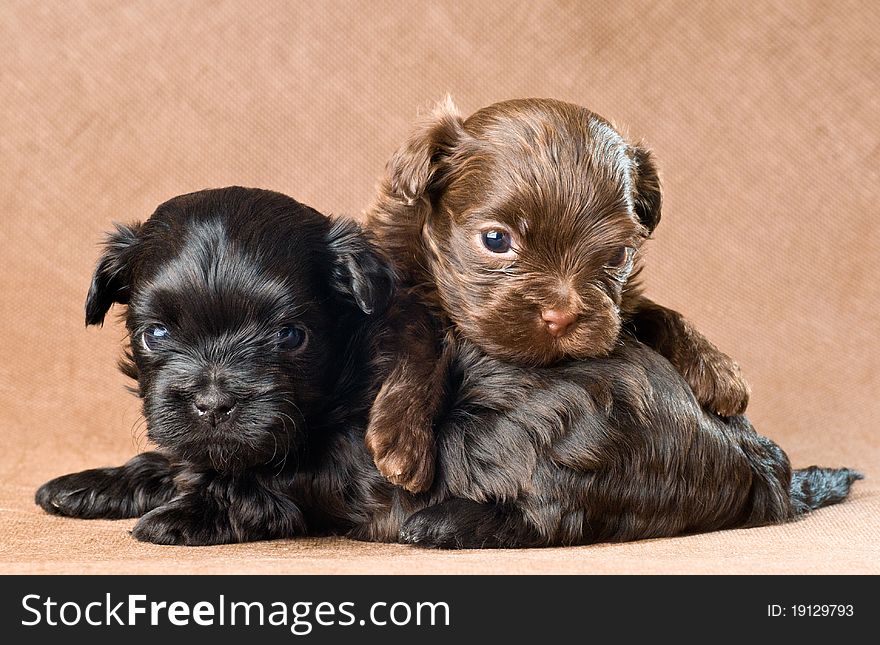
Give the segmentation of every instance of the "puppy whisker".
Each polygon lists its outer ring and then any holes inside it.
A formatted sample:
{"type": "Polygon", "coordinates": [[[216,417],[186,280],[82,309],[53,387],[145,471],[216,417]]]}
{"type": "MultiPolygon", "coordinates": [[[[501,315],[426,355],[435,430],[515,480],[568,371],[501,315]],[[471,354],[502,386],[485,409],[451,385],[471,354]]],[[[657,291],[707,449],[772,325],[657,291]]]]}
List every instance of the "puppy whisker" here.
{"type": "Polygon", "coordinates": [[[516,275],[514,263],[506,266],[502,267],[495,268],[485,267],[480,267],[480,270],[484,272],[495,273],[500,273],[508,275],[516,275]]]}
{"type": "MultiPolygon", "coordinates": [[[[307,420],[301,409],[294,402],[289,399],[281,397],[282,402],[283,401],[293,409],[299,415],[302,420],[302,426],[301,431],[307,431],[307,420]]],[[[291,420],[291,423],[294,424],[294,428],[297,428],[297,426],[293,419],[287,415],[283,413],[279,413],[291,420]]]]}
{"type": "Polygon", "coordinates": [[[133,422],[131,429],[132,440],[138,451],[142,451],[146,444],[147,419],[141,415],[137,420],[133,422]]]}

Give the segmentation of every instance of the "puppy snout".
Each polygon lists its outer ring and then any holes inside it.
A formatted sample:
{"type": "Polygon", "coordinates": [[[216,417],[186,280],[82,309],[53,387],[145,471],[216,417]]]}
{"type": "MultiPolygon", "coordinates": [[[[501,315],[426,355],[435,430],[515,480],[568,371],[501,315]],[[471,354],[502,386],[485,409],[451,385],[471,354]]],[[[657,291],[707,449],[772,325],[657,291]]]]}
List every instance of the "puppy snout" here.
{"type": "Polygon", "coordinates": [[[559,309],[544,309],[541,313],[541,317],[545,324],[547,331],[553,336],[558,338],[564,336],[576,321],[578,316],[575,312],[559,309]]]}
{"type": "Polygon", "coordinates": [[[230,394],[214,387],[197,394],[193,400],[193,404],[198,416],[212,425],[216,425],[221,422],[227,420],[234,411],[236,407],[237,403],[236,399],[230,394]]]}

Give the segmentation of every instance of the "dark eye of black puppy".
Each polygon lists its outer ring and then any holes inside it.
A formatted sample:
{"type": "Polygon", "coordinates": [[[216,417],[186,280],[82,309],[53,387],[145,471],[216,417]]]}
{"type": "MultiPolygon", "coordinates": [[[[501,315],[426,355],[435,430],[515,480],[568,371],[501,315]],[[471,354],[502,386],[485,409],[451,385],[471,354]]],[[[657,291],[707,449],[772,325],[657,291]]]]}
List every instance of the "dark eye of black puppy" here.
{"type": "Polygon", "coordinates": [[[299,349],[303,347],[307,338],[307,334],[305,330],[298,326],[284,326],[277,334],[280,347],[284,350],[290,351],[299,349]]]}
{"type": "Polygon", "coordinates": [[[502,229],[490,229],[482,232],[481,237],[484,246],[490,251],[494,253],[505,253],[509,251],[511,247],[511,238],[509,232],[502,229]]]}
{"type": "Polygon", "coordinates": [[[147,351],[153,351],[157,349],[163,341],[169,337],[169,331],[164,325],[156,324],[151,326],[142,334],[142,344],[147,351]]]}

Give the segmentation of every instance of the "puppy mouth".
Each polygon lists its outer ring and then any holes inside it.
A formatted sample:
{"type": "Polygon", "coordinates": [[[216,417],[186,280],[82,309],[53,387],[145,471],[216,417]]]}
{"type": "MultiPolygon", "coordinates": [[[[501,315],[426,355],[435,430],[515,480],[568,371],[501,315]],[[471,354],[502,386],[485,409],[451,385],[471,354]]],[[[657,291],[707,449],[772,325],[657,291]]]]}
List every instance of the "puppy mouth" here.
{"type": "Polygon", "coordinates": [[[539,324],[539,328],[536,335],[541,338],[543,342],[547,342],[558,345],[565,345],[571,342],[572,339],[578,337],[579,323],[576,321],[568,324],[550,323],[539,324]]]}
{"type": "Polygon", "coordinates": [[[562,329],[558,326],[551,326],[541,319],[517,331],[509,328],[509,335],[500,337],[490,333],[479,333],[474,340],[489,353],[516,362],[539,367],[545,367],[569,360],[585,360],[607,355],[613,348],[614,343],[606,333],[592,333],[588,322],[579,317],[562,329]]]}
{"type": "Polygon", "coordinates": [[[234,472],[262,465],[272,466],[277,462],[283,461],[294,440],[291,434],[294,430],[289,419],[284,426],[268,414],[264,416],[246,406],[238,406],[234,413],[222,419],[210,419],[210,413],[199,414],[194,410],[178,409],[174,415],[165,414],[149,423],[148,437],[162,448],[186,461],[203,465],[219,472],[234,472]]]}
{"type": "Polygon", "coordinates": [[[236,419],[234,414],[237,410],[237,405],[236,408],[231,409],[229,413],[224,416],[209,413],[197,412],[195,417],[193,417],[193,425],[197,426],[199,430],[210,435],[215,433],[224,435],[228,435],[236,426],[236,419]]]}
{"type": "Polygon", "coordinates": [[[217,426],[200,427],[182,442],[168,447],[191,461],[205,464],[219,472],[233,472],[261,465],[271,465],[274,461],[283,459],[289,447],[288,442],[267,428],[259,433],[245,427],[239,427],[234,424],[222,424],[217,426]]]}

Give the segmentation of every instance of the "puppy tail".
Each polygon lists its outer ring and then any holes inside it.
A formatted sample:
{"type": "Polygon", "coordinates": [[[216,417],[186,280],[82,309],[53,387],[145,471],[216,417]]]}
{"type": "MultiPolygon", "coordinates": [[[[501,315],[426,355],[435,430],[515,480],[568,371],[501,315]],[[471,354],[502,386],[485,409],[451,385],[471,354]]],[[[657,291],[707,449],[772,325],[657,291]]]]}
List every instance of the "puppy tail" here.
{"type": "Polygon", "coordinates": [[[846,468],[835,469],[813,466],[803,469],[793,470],[790,488],[793,515],[802,515],[812,510],[838,503],[842,501],[849,495],[850,489],[854,481],[863,479],[863,475],[856,471],[846,468]]]}

